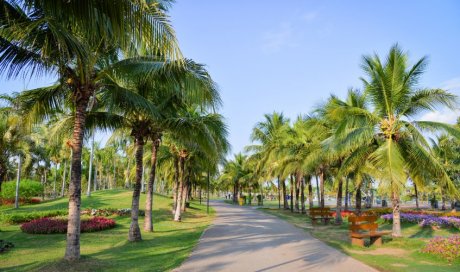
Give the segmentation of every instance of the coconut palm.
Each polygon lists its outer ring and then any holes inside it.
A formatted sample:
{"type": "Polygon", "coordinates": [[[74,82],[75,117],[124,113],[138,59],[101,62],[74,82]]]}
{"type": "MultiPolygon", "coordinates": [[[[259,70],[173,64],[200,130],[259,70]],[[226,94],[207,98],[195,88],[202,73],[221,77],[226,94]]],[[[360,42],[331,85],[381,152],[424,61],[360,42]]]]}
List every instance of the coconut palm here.
{"type": "Polygon", "coordinates": [[[281,182],[283,197],[283,205],[285,209],[288,209],[288,204],[286,200],[286,188],[285,181],[286,175],[282,175],[283,171],[280,167],[278,155],[279,155],[282,148],[282,141],[286,136],[286,134],[289,130],[289,120],[281,113],[274,112],[274,113],[264,115],[264,121],[257,123],[253,129],[251,136],[251,141],[257,143],[247,147],[247,150],[254,153],[253,156],[257,156],[259,160],[259,163],[256,167],[260,173],[260,169],[264,169],[267,174],[266,178],[268,179],[276,177],[281,182]]]}
{"type": "Polygon", "coordinates": [[[26,71],[36,74],[42,72],[58,72],[61,85],[34,91],[46,103],[33,103],[40,106],[31,107],[34,116],[47,114],[51,108],[57,107],[65,100],[71,101],[75,108],[75,122],[73,127],[72,154],[72,179],[69,189],[69,217],[66,253],[65,258],[69,260],[80,259],[80,218],[81,186],[81,154],[87,109],[91,99],[100,86],[97,65],[109,51],[113,57],[119,53],[118,48],[123,49],[128,55],[140,50],[147,53],[174,56],[179,54],[174,34],[161,8],[156,1],[137,1],[119,0],[107,6],[102,0],[94,1],[66,1],[62,2],[27,0],[18,5],[13,1],[2,1],[0,20],[1,27],[0,62],[0,70],[13,78],[26,71]]]}
{"type": "Polygon", "coordinates": [[[407,53],[403,52],[398,45],[394,45],[390,50],[386,59],[383,63],[378,55],[370,56],[364,56],[362,67],[368,78],[362,78],[365,89],[366,99],[373,110],[345,106],[335,112],[344,118],[336,133],[337,138],[342,140],[338,148],[353,150],[348,160],[365,162],[366,171],[380,181],[380,185],[387,188],[391,195],[393,210],[393,237],[401,237],[400,216],[400,192],[408,177],[413,177],[428,173],[436,177],[440,185],[445,187],[448,192],[457,193],[451,180],[442,166],[430,152],[430,147],[426,140],[421,133],[421,129],[438,130],[443,130],[458,136],[458,131],[451,125],[436,122],[418,121],[410,121],[420,112],[434,110],[436,106],[442,105],[451,108],[455,107],[455,96],[446,91],[439,89],[422,89],[417,86],[418,82],[426,67],[426,58],[422,58],[409,67],[407,53]]]}

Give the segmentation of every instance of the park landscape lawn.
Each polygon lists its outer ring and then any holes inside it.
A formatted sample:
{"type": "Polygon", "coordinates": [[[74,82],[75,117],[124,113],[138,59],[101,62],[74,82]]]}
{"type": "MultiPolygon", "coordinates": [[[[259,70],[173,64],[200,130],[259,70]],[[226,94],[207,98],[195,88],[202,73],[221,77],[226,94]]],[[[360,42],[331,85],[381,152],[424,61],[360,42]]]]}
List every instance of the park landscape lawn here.
{"type": "MultiPolygon", "coordinates": [[[[318,224],[312,227],[311,221],[304,214],[292,213],[288,211],[275,208],[262,208],[261,210],[269,214],[274,215],[289,222],[294,225],[305,230],[318,239],[341,251],[350,256],[382,271],[406,271],[429,272],[435,271],[439,272],[443,271],[448,272],[460,271],[460,260],[449,263],[436,256],[420,252],[429,239],[438,236],[449,236],[453,234],[459,234],[459,230],[449,229],[444,229],[434,230],[428,227],[422,228],[416,224],[402,223],[402,230],[405,238],[393,239],[389,236],[385,237],[383,246],[379,247],[374,246],[362,248],[356,246],[352,246],[348,234],[348,224],[345,219],[343,225],[339,226],[331,224],[326,226],[318,224]]],[[[380,219],[380,229],[385,230],[391,230],[392,226],[391,223],[387,223],[380,219]]]]}
{"type": "MultiPolygon", "coordinates": [[[[191,206],[183,216],[183,222],[176,222],[172,221],[171,209],[172,199],[155,194],[153,211],[154,227],[154,233],[142,232],[143,242],[131,243],[127,241],[130,221],[130,216],[111,216],[116,222],[116,228],[92,233],[82,233],[81,238],[81,248],[82,260],[76,263],[70,263],[63,260],[66,238],[65,234],[33,235],[24,233],[19,229],[20,225],[10,225],[0,222],[0,238],[14,243],[15,247],[11,250],[0,255],[0,271],[142,271],[168,271],[178,266],[186,259],[197,242],[202,233],[212,221],[213,211],[209,217],[206,213],[206,206],[192,201],[191,206]]],[[[130,208],[132,191],[123,190],[111,190],[93,193],[91,197],[82,196],[82,208],[130,208]]],[[[0,213],[26,213],[32,211],[67,209],[67,197],[57,200],[35,205],[25,206],[16,211],[12,209],[1,209],[0,213]]],[[[141,200],[140,205],[142,210],[145,202],[145,195],[141,193],[141,200]]],[[[139,220],[141,230],[143,226],[143,216],[139,220]]]]}

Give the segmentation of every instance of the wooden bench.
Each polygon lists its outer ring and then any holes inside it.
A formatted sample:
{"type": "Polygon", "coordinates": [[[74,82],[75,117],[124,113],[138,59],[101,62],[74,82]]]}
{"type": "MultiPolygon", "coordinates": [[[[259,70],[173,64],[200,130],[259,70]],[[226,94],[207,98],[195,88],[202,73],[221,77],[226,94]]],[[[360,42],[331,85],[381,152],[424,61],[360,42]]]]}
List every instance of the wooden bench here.
{"type": "Polygon", "coordinates": [[[364,238],[370,237],[370,245],[375,245],[379,246],[382,245],[382,236],[386,235],[391,234],[391,231],[378,231],[378,225],[375,221],[379,218],[376,216],[360,216],[350,215],[348,218],[348,222],[352,224],[349,225],[349,232],[351,240],[352,245],[356,245],[359,246],[364,247],[364,238]]]}
{"type": "Polygon", "coordinates": [[[324,208],[318,207],[316,208],[310,208],[309,211],[309,216],[312,221],[312,224],[315,224],[317,220],[320,220],[324,222],[324,224],[328,224],[331,219],[333,219],[332,213],[330,209],[331,208],[326,207],[324,208]]]}

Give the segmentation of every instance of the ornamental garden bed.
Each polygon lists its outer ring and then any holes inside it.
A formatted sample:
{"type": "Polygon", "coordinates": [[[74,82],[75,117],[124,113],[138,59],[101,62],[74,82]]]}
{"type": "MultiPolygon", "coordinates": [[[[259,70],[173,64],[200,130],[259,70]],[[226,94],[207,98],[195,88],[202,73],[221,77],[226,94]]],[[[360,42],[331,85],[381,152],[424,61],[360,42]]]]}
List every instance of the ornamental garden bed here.
{"type": "MultiPolygon", "coordinates": [[[[41,218],[22,224],[20,228],[23,232],[31,234],[62,234],[67,232],[67,226],[68,222],[67,219],[55,218],[41,218]]],[[[81,220],[81,232],[93,232],[100,231],[108,229],[115,227],[115,220],[102,217],[91,217],[93,218],[85,219],[81,220]]]]}

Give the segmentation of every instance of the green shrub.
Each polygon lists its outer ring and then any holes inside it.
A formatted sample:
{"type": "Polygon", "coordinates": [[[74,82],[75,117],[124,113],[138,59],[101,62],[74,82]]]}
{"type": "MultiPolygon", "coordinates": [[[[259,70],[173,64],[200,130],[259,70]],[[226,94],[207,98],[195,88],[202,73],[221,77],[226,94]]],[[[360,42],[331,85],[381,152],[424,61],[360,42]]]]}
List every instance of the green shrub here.
{"type": "Polygon", "coordinates": [[[17,224],[27,222],[32,220],[37,219],[48,217],[52,217],[64,215],[67,215],[67,210],[53,210],[49,211],[34,212],[22,213],[0,214],[0,222],[2,222],[10,224],[17,224]]]}
{"type": "MultiPolygon", "coordinates": [[[[19,188],[19,194],[20,198],[27,200],[35,196],[40,196],[43,191],[43,185],[39,182],[32,180],[25,179],[21,180],[19,188]]],[[[9,181],[2,184],[2,190],[0,196],[3,199],[7,200],[11,200],[15,198],[16,185],[16,181],[9,181]]]]}

